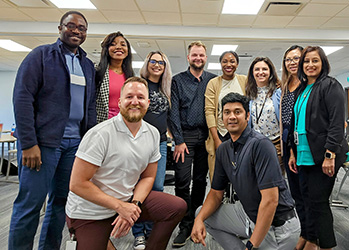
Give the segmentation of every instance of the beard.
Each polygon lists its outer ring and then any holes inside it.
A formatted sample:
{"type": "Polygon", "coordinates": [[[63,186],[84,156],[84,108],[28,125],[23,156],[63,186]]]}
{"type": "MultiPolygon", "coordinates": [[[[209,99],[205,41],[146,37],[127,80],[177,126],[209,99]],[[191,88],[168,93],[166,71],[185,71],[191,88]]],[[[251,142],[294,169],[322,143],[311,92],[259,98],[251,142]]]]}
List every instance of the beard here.
{"type": "Polygon", "coordinates": [[[204,68],[205,64],[205,63],[202,62],[200,66],[199,67],[196,63],[195,65],[195,62],[191,62],[190,65],[190,67],[194,69],[196,71],[200,71],[204,68]]]}
{"type": "Polygon", "coordinates": [[[148,110],[141,107],[138,105],[133,105],[126,108],[122,107],[120,107],[120,111],[121,115],[125,118],[125,120],[131,123],[135,123],[140,121],[145,115],[147,111],[148,110]],[[132,108],[138,108],[140,109],[140,113],[136,114],[132,113],[129,113],[128,110],[132,108]]]}

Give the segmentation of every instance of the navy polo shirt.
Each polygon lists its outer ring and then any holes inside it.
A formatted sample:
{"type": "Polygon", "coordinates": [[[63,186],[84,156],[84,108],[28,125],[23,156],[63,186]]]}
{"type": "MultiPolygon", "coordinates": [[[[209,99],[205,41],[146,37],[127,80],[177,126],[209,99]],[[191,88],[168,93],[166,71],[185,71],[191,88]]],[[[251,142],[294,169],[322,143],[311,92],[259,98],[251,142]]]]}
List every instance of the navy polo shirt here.
{"type": "Polygon", "coordinates": [[[256,223],[258,210],[261,199],[261,195],[260,190],[276,187],[279,189],[279,203],[276,210],[276,217],[294,208],[294,203],[287,186],[286,182],[282,176],[275,147],[270,140],[266,137],[247,126],[237,141],[228,140],[222,143],[217,150],[214,175],[212,185],[212,189],[219,190],[224,190],[230,180],[243,206],[246,213],[253,222],[256,223]]]}

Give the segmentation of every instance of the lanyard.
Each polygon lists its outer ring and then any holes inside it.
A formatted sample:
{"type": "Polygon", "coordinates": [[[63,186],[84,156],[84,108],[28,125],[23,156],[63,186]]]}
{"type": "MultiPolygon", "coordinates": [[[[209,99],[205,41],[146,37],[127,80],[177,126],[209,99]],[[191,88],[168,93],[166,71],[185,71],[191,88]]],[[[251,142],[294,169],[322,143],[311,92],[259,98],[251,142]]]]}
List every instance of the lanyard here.
{"type": "Polygon", "coordinates": [[[297,114],[296,118],[296,122],[295,131],[297,131],[298,124],[299,118],[300,113],[304,102],[308,95],[312,89],[313,85],[312,85],[304,95],[304,90],[303,93],[299,96],[302,97],[303,95],[303,99],[300,104],[299,106],[299,102],[297,103],[296,110],[296,114],[297,114]]]}
{"type": "Polygon", "coordinates": [[[267,97],[267,93],[266,95],[263,102],[261,110],[258,116],[257,102],[255,103],[256,113],[256,124],[260,123],[259,122],[259,120],[263,111],[263,109],[265,105],[267,97]]]}

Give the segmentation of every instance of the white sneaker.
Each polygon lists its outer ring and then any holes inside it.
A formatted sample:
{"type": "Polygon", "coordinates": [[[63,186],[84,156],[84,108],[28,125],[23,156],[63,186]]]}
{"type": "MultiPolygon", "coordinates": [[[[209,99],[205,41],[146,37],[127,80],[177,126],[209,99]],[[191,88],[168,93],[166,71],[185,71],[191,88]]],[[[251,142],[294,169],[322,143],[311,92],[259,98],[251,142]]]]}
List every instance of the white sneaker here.
{"type": "Polygon", "coordinates": [[[134,247],[135,250],[141,250],[145,249],[146,245],[146,241],[144,236],[139,236],[135,238],[133,247],[134,247]]]}

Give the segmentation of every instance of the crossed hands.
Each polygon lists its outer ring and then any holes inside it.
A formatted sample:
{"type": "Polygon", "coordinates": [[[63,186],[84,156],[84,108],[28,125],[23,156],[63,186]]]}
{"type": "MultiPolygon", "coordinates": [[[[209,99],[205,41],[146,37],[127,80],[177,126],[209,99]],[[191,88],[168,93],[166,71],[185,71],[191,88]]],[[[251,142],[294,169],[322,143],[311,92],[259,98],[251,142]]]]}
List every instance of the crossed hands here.
{"type": "Polygon", "coordinates": [[[132,203],[125,202],[121,202],[120,208],[117,211],[118,215],[112,224],[114,227],[111,233],[111,236],[115,238],[119,238],[124,236],[128,234],[129,231],[140,216],[141,212],[141,209],[136,205],[132,203]]]}

